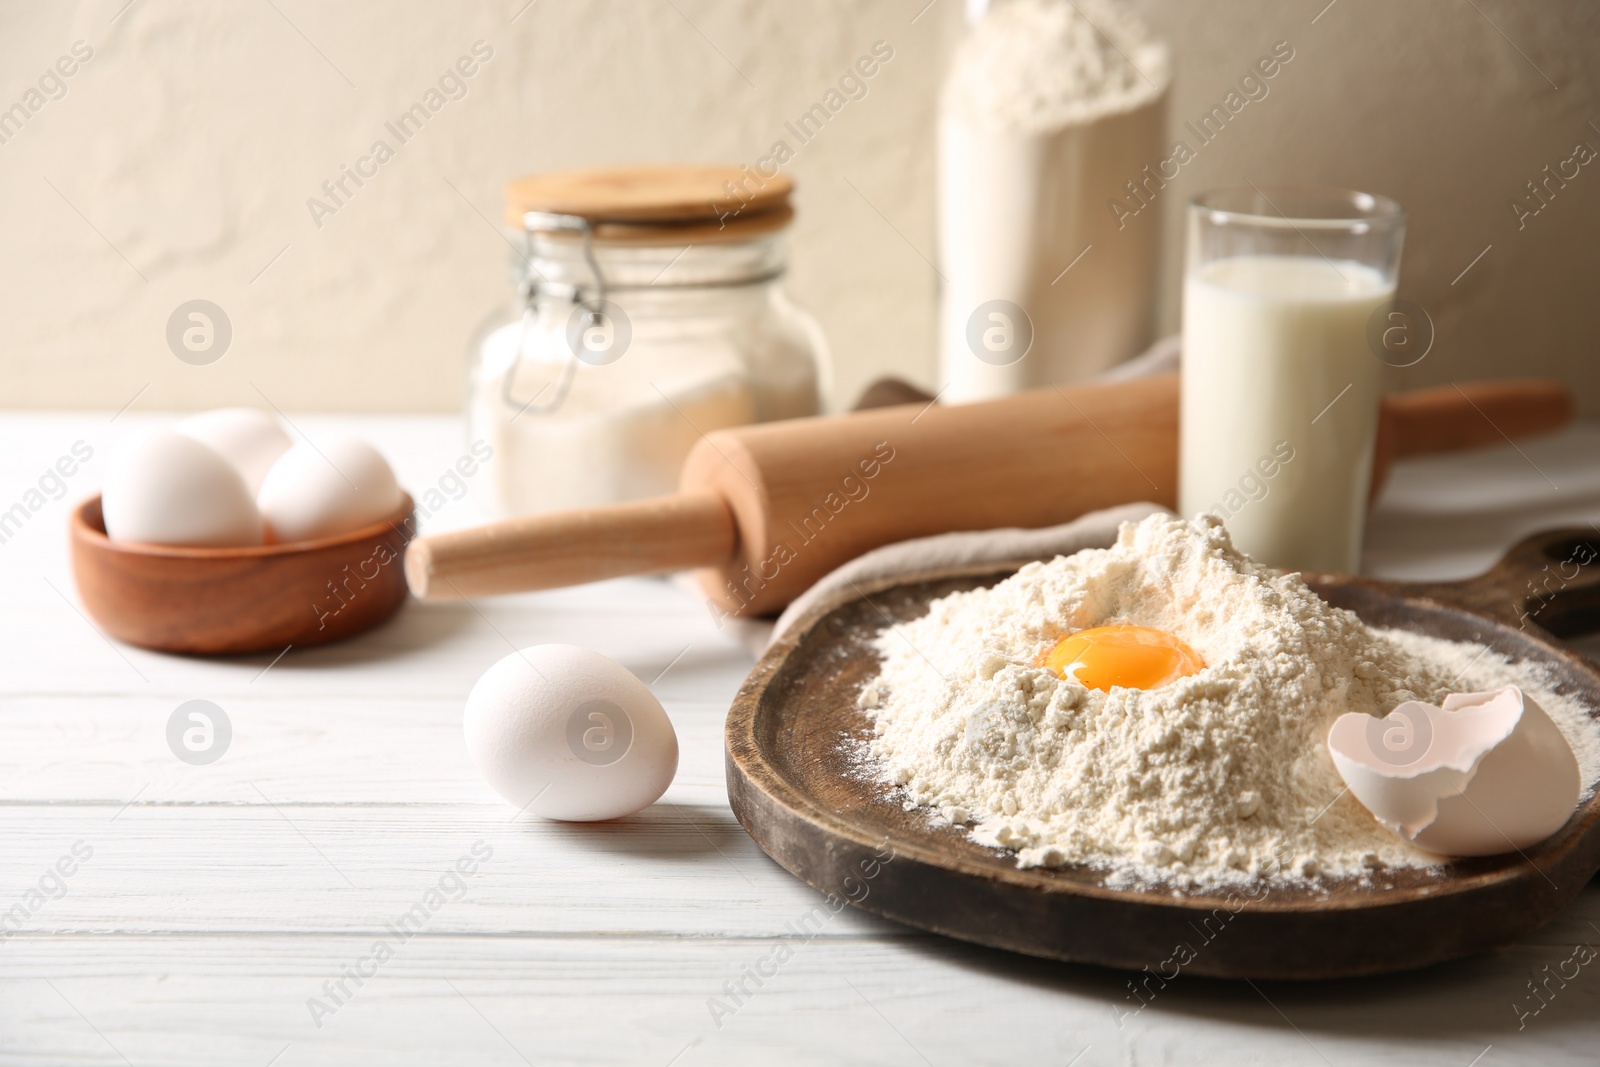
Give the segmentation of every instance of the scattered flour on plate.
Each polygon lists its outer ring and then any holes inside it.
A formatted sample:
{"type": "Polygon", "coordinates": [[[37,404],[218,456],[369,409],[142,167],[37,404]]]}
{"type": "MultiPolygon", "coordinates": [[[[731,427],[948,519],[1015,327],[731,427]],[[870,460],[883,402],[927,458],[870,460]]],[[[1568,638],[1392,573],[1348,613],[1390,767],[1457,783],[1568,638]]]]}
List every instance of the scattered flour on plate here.
{"type": "Polygon", "coordinates": [[[1258,564],[1234,550],[1222,523],[1206,515],[1191,522],[1160,514],[1122,526],[1115,546],[1028,565],[1003,583],[937,599],[924,617],[884,631],[876,642],[883,670],[860,694],[876,731],[868,747],[885,778],[904,788],[908,807],[930,807],[938,819],[970,824],[973,841],[1013,850],[1020,866],[1088,865],[1109,870],[1113,880],[1215,885],[1266,877],[1366,876],[1377,869],[1442,863],[1391,834],[1346,792],[1324,744],[1333,720],[1349,710],[1381,716],[1406,699],[1440,702],[1446,694],[1518,684],[1555,719],[1576,753],[1588,793],[1600,772],[1600,737],[1581,703],[1554,691],[1541,667],[1513,663],[1480,646],[1373,628],[1318,598],[1299,577],[1258,564]],[[1156,690],[1091,690],[1033,665],[1037,655],[1066,633],[1115,622],[1150,627],[1178,636],[1203,656],[1207,669],[1156,690]]]}

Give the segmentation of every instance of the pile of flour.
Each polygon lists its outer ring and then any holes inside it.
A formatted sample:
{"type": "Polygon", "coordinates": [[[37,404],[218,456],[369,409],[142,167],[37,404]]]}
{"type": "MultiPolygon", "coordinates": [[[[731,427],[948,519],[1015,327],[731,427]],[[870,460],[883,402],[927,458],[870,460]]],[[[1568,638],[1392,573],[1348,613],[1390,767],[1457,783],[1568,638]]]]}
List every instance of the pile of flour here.
{"type": "Polygon", "coordinates": [[[970,32],[954,54],[940,109],[980,126],[1005,128],[1017,133],[1038,134],[1141,106],[1157,98],[1170,79],[1170,52],[1130,11],[1110,0],[1001,0],[970,32]]]}
{"type": "Polygon", "coordinates": [[[1587,785],[1600,776],[1600,741],[1581,704],[1553,692],[1537,668],[1513,665],[1482,647],[1369,628],[1352,613],[1326,605],[1296,576],[1257,564],[1234,550],[1221,522],[1207,515],[1189,522],[1159,514],[1121,528],[1116,545],[1030,565],[995,587],[954,594],[932,603],[927,615],[881,634],[882,671],[859,698],[876,726],[869,750],[880,775],[903,788],[909,807],[929,807],[939,819],[971,824],[975,842],[1014,850],[1021,866],[1084,864],[1110,870],[1114,880],[1213,885],[1265,877],[1300,879],[1365,875],[1380,868],[1440,863],[1388,832],[1346,792],[1324,744],[1333,720],[1349,710],[1381,716],[1406,699],[1440,702],[1446,694],[1518,684],[1552,716],[1572,745],[1587,785]],[[1208,667],[1195,675],[1155,690],[1093,691],[1032,664],[1064,634],[1114,622],[1144,626],[1176,635],[1199,653],[1208,667]]]}

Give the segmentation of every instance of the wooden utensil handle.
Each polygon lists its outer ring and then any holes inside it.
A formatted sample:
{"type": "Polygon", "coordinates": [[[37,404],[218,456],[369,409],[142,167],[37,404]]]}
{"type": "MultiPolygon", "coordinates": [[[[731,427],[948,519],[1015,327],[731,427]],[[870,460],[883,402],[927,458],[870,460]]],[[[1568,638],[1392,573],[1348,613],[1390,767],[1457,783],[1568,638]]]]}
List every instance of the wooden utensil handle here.
{"type": "Polygon", "coordinates": [[[1573,527],[1547,530],[1534,534],[1513,545],[1488,572],[1459,582],[1373,582],[1412,597],[1424,597],[1525,631],[1531,629],[1565,640],[1600,631],[1600,537],[1592,527],[1573,527]]]}
{"type": "Polygon", "coordinates": [[[1394,437],[1394,457],[1463,450],[1553,432],[1572,422],[1576,407],[1570,390],[1560,382],[1542,378],[1498,381],[1485,381],[1408,391],[1387,396],[1384,401],[1394,437]]]}
{"type": "Polygon", "coordinates": [[[405,573],[412,592],[423,600],[442,600],[567,586],[626,575],[656,573],[723,564],[733,557],[738,536],[731,512],[720,495],[704,492],[661,497],[638,502],[549,513],[433,536],[413,542],[406,553],[405,573]]]}

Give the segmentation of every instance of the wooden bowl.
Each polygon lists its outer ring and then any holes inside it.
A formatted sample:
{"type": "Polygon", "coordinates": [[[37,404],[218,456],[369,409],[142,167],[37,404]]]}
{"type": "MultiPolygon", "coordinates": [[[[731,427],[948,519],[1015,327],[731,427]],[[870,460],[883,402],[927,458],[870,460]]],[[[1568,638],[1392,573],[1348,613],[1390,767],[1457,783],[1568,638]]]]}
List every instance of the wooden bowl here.
{"type": "Polygon", "coordinates": [[[408,596],[402,560],[413,529],[413,500],[404,493],[401,506],[385,520],[349,533],[313,541],[238,548],[180,547],[112,542],[106,535],[99,494],[74,509],[69,522],[72,564],[79,595],[88,612],[109,635],[135,646],[184,654],[244,654],[315,645],[340,640],[368,630],[392,616],[408,596]]]}

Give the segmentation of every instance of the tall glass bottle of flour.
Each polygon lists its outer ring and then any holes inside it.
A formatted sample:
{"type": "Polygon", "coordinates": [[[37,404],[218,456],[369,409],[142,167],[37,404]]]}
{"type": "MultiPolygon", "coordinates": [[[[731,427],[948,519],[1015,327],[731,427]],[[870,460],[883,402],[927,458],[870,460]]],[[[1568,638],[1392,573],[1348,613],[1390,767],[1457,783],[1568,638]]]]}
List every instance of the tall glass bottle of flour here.
{"type": "Polygon", "coordinates": [[[1211,192],[1195,199],[1189,209],[1183,319],[1179,502],[1182,515],[1211,512],[1223,518],[1237,547],[1265,563],[1293,570],[1358,571],[1384,364],[1372,344],[1395,294],[1406,216],[1393,200],[1363,193],[1249,187],[1211,192]]]}
{"type": "Polygon", "coordinates": [[[682,461],[704,434],[730,426],[816,414],[820,409],[828,349],[816,321],[789,301],[778,285],[786,266],[785,231],[792,217],[790,180],[780,173],[767,178],[738,167],[673,165],[550,173],[517,180],[506,187],[507,219],[512,227],[517,298],[485,323],[471,346],[468,409],[471,436],[492,446],[495,458],[473,484],[481,502],[496,516],[615,503],[674,491],[682,461]]]}
{"type": "Polygon", "coordinates": [[[1163,144],[1169,53],[1118,0],[1003,0],[992,5],[969,2],[969,14],[981,15],[958,46],[942,93],[938,130],[938,262],[942,283],[939,332],[942,398],[952,402],[983,400],[1024,389],[1088,377],[1141,351],[1152,338],[1163,190],[1175,173],[1156,173],[1171,148],[1163,144]]]}

